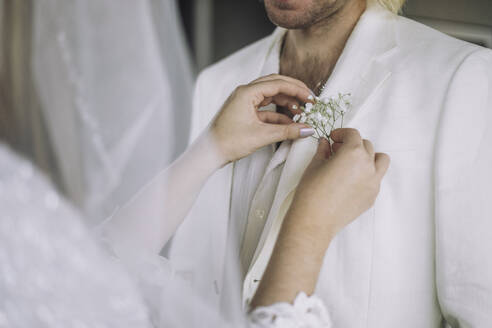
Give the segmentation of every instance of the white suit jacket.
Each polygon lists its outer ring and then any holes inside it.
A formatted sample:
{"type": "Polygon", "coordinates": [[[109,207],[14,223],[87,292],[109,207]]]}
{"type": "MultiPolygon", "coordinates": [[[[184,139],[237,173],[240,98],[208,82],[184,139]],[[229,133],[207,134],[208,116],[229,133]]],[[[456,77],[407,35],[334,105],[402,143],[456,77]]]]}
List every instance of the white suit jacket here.
{"type": "MultiPolygon", "coordinates": [[[[334,239],[326,253],[316,292],[326,303],[336,327],[438,327],[445,325],[456,327],[492,327],[492,51],[454,39],[413,21],[395,15],[377,6],[372,6],[364,13],[350,37],[327,85],[328,93],[351,92],[355,98],[345,126],[359,129],[363,137],[372,141],[377,151],[389,153],[392,165],[382,183],[380,194],[374,206],[346,228],[334,239]]],[[[224,273],[231,264],[223,259],[230,253],[235,254],[237,246],[227,242],[227,238],[239,232],[234,227],[245,224],[231,221],[230,202],[231,187],[234,182],[233,168],[230,164],[215,175],[200,195],[195,211],[203,217],[190,217],[177,234],[171,256],[178,269],[185,272],[207,271],[189,279],[202,282],[202,287],[217,295],[217,300],[228,286],[224,282],[224,273]],[[203,256],[204,244],[208,247],[206,268],[198,268],[198,256],[203,256]],[[191,247],[189,241],[198,236],[198,240],[191,247]]],[[[196,85],[193,124],[194,138],[207,125],[235,87],[257,78],[267,55],[282,29],[277,29],[272,35],[245,48],[205,70],[199,77],[196,85]]],[[[294,142],[285,164],[256,260],[257,271],[261,274],[261,261],[267,262],[278,230],[294,190],[316,144],[307,139],[294,142]]]]}

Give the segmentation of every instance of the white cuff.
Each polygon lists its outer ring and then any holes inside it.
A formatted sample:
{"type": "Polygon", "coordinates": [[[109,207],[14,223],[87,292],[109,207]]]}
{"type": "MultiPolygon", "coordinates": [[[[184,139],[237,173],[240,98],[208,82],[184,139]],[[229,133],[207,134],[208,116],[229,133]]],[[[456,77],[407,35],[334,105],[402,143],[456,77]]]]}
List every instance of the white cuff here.
{"type": "Polygon", "coordinates": [[[292,328],[296,327],[309,328],[331,328],[332,324],[329,314],[322,300],[314,295],[308,297],[305,293],[300,292],[292,304],[288,303],[278,303],[265,307],[259,307],[252,311],[249,316],[251,328],[292,328]]]}

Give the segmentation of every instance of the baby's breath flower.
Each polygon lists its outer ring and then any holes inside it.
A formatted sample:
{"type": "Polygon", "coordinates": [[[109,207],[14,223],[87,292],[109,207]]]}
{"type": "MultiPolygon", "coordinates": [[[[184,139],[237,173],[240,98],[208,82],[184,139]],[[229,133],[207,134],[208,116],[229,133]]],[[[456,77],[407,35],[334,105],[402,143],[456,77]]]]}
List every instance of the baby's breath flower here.
{"type": "Polygon", "coordinates": [[[313,108],[313,104],[311,103],[306,103],[304,107],[304,111],[307,113],[310,113],[312,108],[313,108]]]}
{"type": "Polygon", "coordinates": [[[296,114],[293,118],[293,122],[306,123],[312,126],[315,131],[315,137],[318,138],[323,137],[328,138],[332,130],[336,128],[336,125],[340,120],[339,127],[343,127],[343,120],[344,116],[350,109],[351,102],[350,99],[350,94],[343,94],[339,93],[337,97],[324,97],[320,99],[319,97],[314,97],[314,103],[306,103],[305,106],[301,106],[302,114],[296,114]]]}

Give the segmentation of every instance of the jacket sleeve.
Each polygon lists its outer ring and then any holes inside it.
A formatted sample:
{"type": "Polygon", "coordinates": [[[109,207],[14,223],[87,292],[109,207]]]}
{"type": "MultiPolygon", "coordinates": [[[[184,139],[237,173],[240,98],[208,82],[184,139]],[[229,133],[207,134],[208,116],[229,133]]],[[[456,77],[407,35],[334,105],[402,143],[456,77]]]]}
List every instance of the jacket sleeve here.
{"type": "Polygon", "coordinates": [[[457,69],[451,82],[445,100],[437,136],[435,167],[435,205],[436,281],[439,302],[444,318],[450,327],[484,327],[492,325],[492,139],[492,50],[479,49],[466,57],[457,69]]]}

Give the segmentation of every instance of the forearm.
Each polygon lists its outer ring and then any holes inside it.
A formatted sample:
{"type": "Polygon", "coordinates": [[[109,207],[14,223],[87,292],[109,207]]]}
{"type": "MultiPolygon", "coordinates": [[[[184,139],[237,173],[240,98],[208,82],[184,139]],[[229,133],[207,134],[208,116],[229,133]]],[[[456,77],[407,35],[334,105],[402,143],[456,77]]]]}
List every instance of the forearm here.
{"type": "Polygon", "coordinates": [[[114,215],[105,226],[107,238],[117,253],[122,249],[137,254],[143,251],[159,252],[181,223],[193,204],[199,192],[210,175],[226,163],[249,155],[258,149],[266,145],[288,139],[296,139],[302,136],[306,137],[315,132],[305,125],[295,123],[287,116],[277,113],[263,111],[259,112],[258,108],[279,100],[285,105],[286,98],[290,104],[299,104],[299,100],[304,102],[309,101],[310,91],[302,82],[293,80],[292,78],[267,76],[248,85],[236,89],[226,101],[214,118],[206,131],[178,160],[141,190],[136,197],[114,215]],[[282,93],[283,98],[275,98],[282,93]],[[308,134],[300,129],[307,129],[308,134]]]}
{"type": "Polygon", "coordinates": [[[175,232],[186,216],[203,186],[209,177],[224,164],[223,160],[210,134],[206,131],[174,162],[139,191],[133,199],[114,214],[103,226],[106,237],[118,254],[130,250],[134,252],[145,252],[158,253],[165,244],[175,232]]]}
{"type": "Polygon", "coordinates": [[[279,302],[292,302],[299,292],[304,292],[309,295],[314,291],[323,260],[325,252],[334,234],[331,230],[313,223],[310,218],[301,216],[291,209],[287,214],[273,252],[266,270],[251,304],[251,308],[262,306],[267,306],[279,302]]]}

